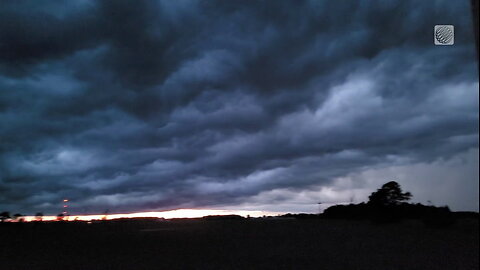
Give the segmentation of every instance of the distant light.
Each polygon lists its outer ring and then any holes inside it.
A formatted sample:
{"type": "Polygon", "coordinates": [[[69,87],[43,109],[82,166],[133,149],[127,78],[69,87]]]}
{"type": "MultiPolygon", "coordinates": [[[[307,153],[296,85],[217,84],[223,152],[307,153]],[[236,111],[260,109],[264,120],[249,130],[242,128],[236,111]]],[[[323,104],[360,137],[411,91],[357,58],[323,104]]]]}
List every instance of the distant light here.
{"type": "MultiPolygon", "coordinates": [[[[286,214],[282,212],[270,212],[260,211],[238,210],[215,209],[178,209],[174,210],[153,212],[121,213],[113,214],[108,214],[107,220],[122,218],[131,218],[154,217],[165,219],[180,218],[197,218],[210,215],[225,215],[234,214],[244,216],[250,215],[250,217],[260,217],[263,215],[270,215],[268,216],[286,214]]],[[[105,217],[105,214],[81,215],[76,215],[68,216],[67,208],[62,208],[62,213],[64,216],[63,221],[69,221],[78,220],[83,221],[100,220],[105,217]]],[[[41,219],[44,221],[50,221],[57,220],[59,216],[45,216],[41,219]]],[[[24,218],[28,221],[32,221],[36,220],[34,216],[27,216],[24,218]]]]}
{"type": "Polygon", "coordinates": [[[68,202],[69,200],[68,199],[64,199],[63,202],[68,202]]]}

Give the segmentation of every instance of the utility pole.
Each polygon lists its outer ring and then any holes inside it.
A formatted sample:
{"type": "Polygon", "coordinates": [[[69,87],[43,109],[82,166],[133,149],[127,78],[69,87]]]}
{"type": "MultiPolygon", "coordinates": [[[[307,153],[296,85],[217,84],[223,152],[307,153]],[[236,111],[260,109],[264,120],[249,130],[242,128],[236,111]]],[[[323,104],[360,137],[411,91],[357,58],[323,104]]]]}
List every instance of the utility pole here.
{"type": "Polygon", "coordinates": [[[62,213],[64,217],[68,220],[68,216],[67,218],[68,212],[68,204],[69,200],[68,199],[64,199],[63,202],[63,209],[62,213]]]}

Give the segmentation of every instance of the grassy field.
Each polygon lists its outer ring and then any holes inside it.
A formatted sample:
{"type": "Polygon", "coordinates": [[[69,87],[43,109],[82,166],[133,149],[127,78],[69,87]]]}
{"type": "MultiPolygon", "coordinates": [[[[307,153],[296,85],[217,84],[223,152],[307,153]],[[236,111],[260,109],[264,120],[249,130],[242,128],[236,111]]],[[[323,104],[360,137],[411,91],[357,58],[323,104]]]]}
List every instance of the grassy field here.
{"type": "Polygon", "coordinates": [[[134,270],[149,269],[325,269],[332,270],[363,269],[400,270],[457,269],[462,270],[479,269],[479,238],[478,219],[462,219],[449,228],[436,229],[427,227],[419,221],[411,220],[389,224],[375,224],[369,221],[270,219],[246,219],[242,220],[182,220],[160,221],[147,220],[98,222],[90,224],[77,222],[23,223],[0,224],[0,270],[21,269],[31,270],[38,269],[103,269],[130,269],[134,270]]]}

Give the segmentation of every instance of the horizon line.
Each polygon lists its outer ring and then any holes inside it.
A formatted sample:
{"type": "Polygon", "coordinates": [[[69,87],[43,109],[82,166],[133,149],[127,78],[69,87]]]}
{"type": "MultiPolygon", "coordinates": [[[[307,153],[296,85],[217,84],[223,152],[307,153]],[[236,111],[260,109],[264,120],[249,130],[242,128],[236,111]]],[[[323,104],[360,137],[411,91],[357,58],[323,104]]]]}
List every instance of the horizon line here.
{"type": "MultiPolygon", "coordinates": [[[[257,210],[236,210],[214,209],[186,209],[179,209],[163,211],[152,211],[128,213],[100,214],[74,215],[65,215],[64,220],[67,221],[82,221],[105,220],[110,220],[124,218],[147,218],[151,217],[156,218],[170,219],[179,218],[199,218],[211,215],[237,215],[245,217],[252,217],[275,216],[287,213],[285,212],[265,211],[257,210]]],[[[42,221],[54,221],[58,219],[58,215],[46,215],[42,217],[42,221]]],[[[25,221],[28,222],[37,220],[36,216],[28,215],[20,217],[25,221]]]]}

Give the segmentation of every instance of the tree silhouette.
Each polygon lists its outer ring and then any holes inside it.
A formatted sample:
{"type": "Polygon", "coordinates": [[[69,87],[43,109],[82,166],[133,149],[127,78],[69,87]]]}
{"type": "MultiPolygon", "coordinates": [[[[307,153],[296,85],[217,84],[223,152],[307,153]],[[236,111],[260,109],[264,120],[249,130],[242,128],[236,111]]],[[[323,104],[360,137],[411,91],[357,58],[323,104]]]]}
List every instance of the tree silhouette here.
{"type": "Polygon", "coordinates": [[[42,212],[39,212],[35,214],[35,220],[37,221],[41,221],[43,220],[43,216],[44,216],[42,212]]]}
{"type": "Polygon", "coordinates": [[[399,184],[394,181],[390,181],[382,186],[381,188],[374,192],[369,196],[369,200],[368,204],[379,206],[397,205],[404,201],[409,201],[412,196],[410,192],[403,193],[401,188],[399,184]]]}
{"type": "Polygon", "coordinates": [[[57,221],[63,221],[65,216],[63,213],[61,213],[57,215],[57,221]]]}
{"type": "Polygon", "coordinates": [[[7,211],[2,212],[0,214],[0,218],[1,222],[5,222],[6,220],[11,218],[10,215],[11,214],[7,211]]]}
{"type": "Polygon", "coordinates": [[[25,220],[21,217],[23,217],[23,215],[19,213],[17,213],[13,215],[13,220],[15,221],[22,222],[25,220]]]}

